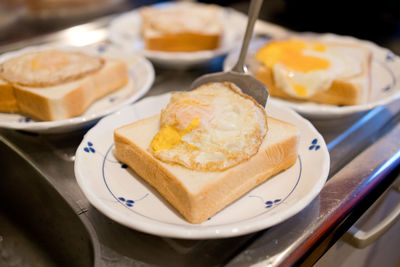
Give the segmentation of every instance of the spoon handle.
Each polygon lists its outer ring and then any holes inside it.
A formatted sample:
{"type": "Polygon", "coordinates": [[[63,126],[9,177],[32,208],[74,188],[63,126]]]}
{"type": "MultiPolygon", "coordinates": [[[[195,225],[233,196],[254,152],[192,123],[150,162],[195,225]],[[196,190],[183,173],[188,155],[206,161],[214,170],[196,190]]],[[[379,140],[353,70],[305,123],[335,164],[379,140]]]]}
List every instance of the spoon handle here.
{"type": "Polygon", "coordinates": [[[245,73],[244,64],[249,44],[252,36],[255,23],[258,17],[261,6],[262,6],[263,0],[251,0],[248,13],[248,21],[242,45],[240,52],[239,58],[235,66],[234,66],[232,70],[236,72],[243,73],[245,73]]]}

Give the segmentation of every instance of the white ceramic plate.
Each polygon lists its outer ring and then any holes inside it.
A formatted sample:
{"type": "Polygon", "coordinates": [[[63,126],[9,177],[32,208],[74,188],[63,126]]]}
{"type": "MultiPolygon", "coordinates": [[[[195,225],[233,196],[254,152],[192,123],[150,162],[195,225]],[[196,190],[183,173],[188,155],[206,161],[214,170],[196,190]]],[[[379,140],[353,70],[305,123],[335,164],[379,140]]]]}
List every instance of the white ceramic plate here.
{"type": "MultiPolygon", "coordinates": [[[[128,63],[128,70],[131,79],[127,85],[120,89],[96,101],[80,116],[64,120],[54,121],[38,121],[28,117],[19,114],[7,113],[0,113],[0,127],[5,128],[40,133],[55,133],[66,132],[81,128],[88,125],[92,124],[102,117],[111,113],[135,101],[145,94],[150,88],[154,80],[154,70],[152,64],[146,59],[140,56],[136,56],[124,54],[118,49],[112,45],[101,44],[83,48],[69,47],[61,46],[62,49],[82,50],[88,53],[123,59],[128,63]]],[[[0,56],[0,63],[7,59],[29,51],[35,51],[49,48],[50,46],[44,46],[30,47],[21,50],[4,54],[0,56]]]]}
{"type": "MultiPolygon", "coordinates": [[[[279,105],[288,107],[296,111],[309,118],[327,119],[343,117],[370,110],[378,106],[388,104],[400,97],[400,58],[387,49],[380,47],[372,42],[361,40],[347,36],[341,36],[333,34],[321,34],[303,33],[304,36],[314,36],[323,40],[350,43],[356,43],[368,47],[372,52],[372,67],[371,76],[372,82],[370,95],[368,101],[363,104],[351,106],[339,106],[319,104],[311,102],[302,102],[302,103],[271,97],[270,100],[279,105]]],[[[238,56],[238,51],[234,50],[228,55],[224,63],[224,70],[231,69],[235,63],[238,56]]],[[[249,51],[248,55],[254,54],[260,47],[266,43],[267,39],[254,39],[250,45],[249,51]]]]}
{"type": "Polygon", "coordinates": [[[330,164],[329,154],[323,138],[309,122],[288,108],[281,108],[271,102],[267,108],[267,114],[294,124],[300,129],[301,138],[297,163],[290,168],[252,190],[208,220],[199,224],[191,224],[186,221],[153,189],[129,168],[117,161],[113,155],[113,130],[118,127],[157,113],[168,103],[170,95],[168,94],[142,100],[103,119],[86,134],[76,153],[75,166],[75,173],[78,183],[86,196],[93,205],[107,216],[116,221],[128,227],[147,233],[174,238],[193,239],[219,238],[237,236],[261,230],[279,223],[294,215],[308,205],[318,194],[322,188],[327,178],[330,164]]]}
{"type": "MultiPolygon", "coordinates": [[[[140,33],[141,27],[140,9],[136,9],[132,11],[124,13],[112,21],[109,28],[109,34],[110,40],[123,47],[140,53],[157,65],[170,68],[184,68],[195,65],[201,64],[207,62],[216,57],[225,54],[236,46],[241,43],[246,24],[246,16],[232,9],[224,8],[223,13],[224,36],[220,48],[213,50],[194,52],[165,52],[146,50],[140,33]]],[[[153,5],[153,7],[161,9],[173,5],[185,5],[189,3],[182,3],[172,2],[153,5]]]]}

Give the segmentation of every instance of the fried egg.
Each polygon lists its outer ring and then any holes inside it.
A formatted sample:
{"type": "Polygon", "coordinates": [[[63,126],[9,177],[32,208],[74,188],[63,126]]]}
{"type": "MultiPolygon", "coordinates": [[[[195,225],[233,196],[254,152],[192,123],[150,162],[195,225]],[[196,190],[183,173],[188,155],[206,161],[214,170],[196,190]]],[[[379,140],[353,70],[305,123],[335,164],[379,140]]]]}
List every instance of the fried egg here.
{"type": "Polygon", "coordinates": [[[222,29],[222,25],[219,21],[222,14],[220,9],[217,5],[185,3],[185,4],[171,6],[157,9],[158,8],[146,7],[142,8],[141,11],[142,16],[146,17],[150,27],[155,33],[174,34],[185,32],[199,33],[219,33],[222,29]]]}
{"type": "Polygon", "coordinates": [[[360,62],[353,57],[345,47],[332,44],[314,41],[293,39],[281,41],[271,41],[257,52],[256,58],[266,66],[272,69],[274,80],[277,86],[281,88],[288,94],[294,97],[306,99],[320,91],[329,89],[333,81],[339,77],[347,77],[359,74],[362,70],[360,62]]]}
{"type": "Polygon", "coordinates": [[[173,93],[169,103],[161,112],[159,132],[153,138],[149,149],[154,156],[164,162],[179,164],[193,170],[208,171],[221,171],[247,160],[257,152],[267,132],[267,118],[265,109],[248,96],[242,93],[234,84],[227,82],[221,83],[211,83],[203,85],[195,90],[182,93],[173,93]]]}
{"type": "Polygon", "coordinates": [[[77,79],[98,70],[103,66],[104,62],[102,58],[74,51],[52,50],[43,50],[41,51],[29,52],[19,56],[10,59],[4,62],[0,66],[0,75],[9,82],[27,86],[49,86],[77,79]]]}

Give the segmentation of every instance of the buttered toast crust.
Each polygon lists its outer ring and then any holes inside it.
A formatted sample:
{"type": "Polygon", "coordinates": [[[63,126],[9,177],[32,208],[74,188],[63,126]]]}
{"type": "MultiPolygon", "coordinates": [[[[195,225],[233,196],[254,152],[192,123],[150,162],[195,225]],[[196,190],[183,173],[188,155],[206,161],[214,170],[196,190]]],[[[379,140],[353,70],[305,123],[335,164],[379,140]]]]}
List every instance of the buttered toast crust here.
{"type": "Polygon", "coordinates": [[[165,163],[153,157],[147,150],[152,138],[159,129],[159,114],[116,129],[114,133],[115,148],[114,153],[117,159],[130,167],[141,177],[152,186],[173,206],[180,212],[185,219],[192,223],[199,223],[206,220],[253,188],[280,172],[292,166],[297,161],[297,150],[299,134],[297,128],[292,125],[273,118],[268,118],[269,130],[260,148],[259,152],[245,162],[224,171],[206,172],[190,170],[179,165],[165,163]]]}
{"type": "Polygon", "coordinates": [[[163,51],[168,52],[192,52],[204,50],[212,50],[218,48],[220,41],[220,35],[214,34],[186,33],[178,33],[176,34],[166,34],[162,36],[156,37],[145,37],[145,48],[149,50],[163,51]]]}
{"type": "Polygon", "coordinates": [[[15,112],[19,111],[19,109],[13,86],[0,78],[0,112],[15,112]]]}
{"type": "Polygon", "coordinates": [[[146,7],[140,9],[140,14],[142,22],[141,31],[142,38],[144,39],[145,47],[148,50],[168,52],[192,52],[208,50],[219,48],[223,32],[223,28],[220,19],[220,7],[211,4],[189,3],[178,3],[171,6],[163,8],[151,7],[146,7]]]}

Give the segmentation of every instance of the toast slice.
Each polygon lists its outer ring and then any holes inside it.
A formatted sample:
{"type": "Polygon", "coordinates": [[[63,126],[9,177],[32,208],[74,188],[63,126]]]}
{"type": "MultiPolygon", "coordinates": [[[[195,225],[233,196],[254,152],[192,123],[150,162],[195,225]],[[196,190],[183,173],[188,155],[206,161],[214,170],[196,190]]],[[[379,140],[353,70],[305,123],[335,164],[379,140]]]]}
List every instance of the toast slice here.
{"type": "Polygon", "coordinates": [[[167,7],[159,8],[149,7],[145,7],[140,10],[142,21],[142,35],[145,42],[146,49],[151,50],[169,52],[192,52],[206,50],[212,50],[218,48],[223,34],[223,28],[219,20],[220,16],[220,8],[214,5],[186,3],[184,4],[177,4],[167,7]]]}
{"type": "Polygon", "coordinates": [[[223,171],[203,171],[191,170],[180,165],[165,163],[155,158],[148,150],[153,137],[160,130],[160,115],[156,115],[119,128],[114,131],[115,155],[118,160],[126,164],[152,186],[173,206],[180,212],[185,219],[191,223],[200,223],[206,220],[249,191],[281,171],[287,169],[297,161],[297,154],[299,134],[298,130],[294,125],[269,117],[268,122],[268,131],[257,153],[246,161],[223,171]]]}
{"type": "Polygon", "coordinates": [[[16,84],[12,84],[0,81],[0,111],[7,112],[20,112],[44,121],[53,121],[71,118],[80,115],[96,100],[118,89],[127,84],[128,80],[127,68],[125,63],[121,61],[113,59],[105,59],[104,66],[97,71],[84,76],[75,80],[51,86],[41,87],[33,87],[16,84]]]}
{"type": "Polygon", "coordinates": [[[323,43],[327,47],[335,50],[337,54],[346,59],[358,63],[359,70],[358,73],[348,75],[344,73],[335,76],[332,82],[328,88],[321,90],[306,98],[302,97],[298,97],[285,91],[277,82],[274,73],[273,67],[257,62],[251,67],[252,71],[257,79],[266,84],[269,89],[270,95],[274,97],[286,99],[293,101],[309,101],[322,104],[337,105],[342,105],[346,106],[362,104],[367,102],[370,94],[371,80],[371,64],[372,54],[367,48],[352,44],[330,43],[323,43]]]}

